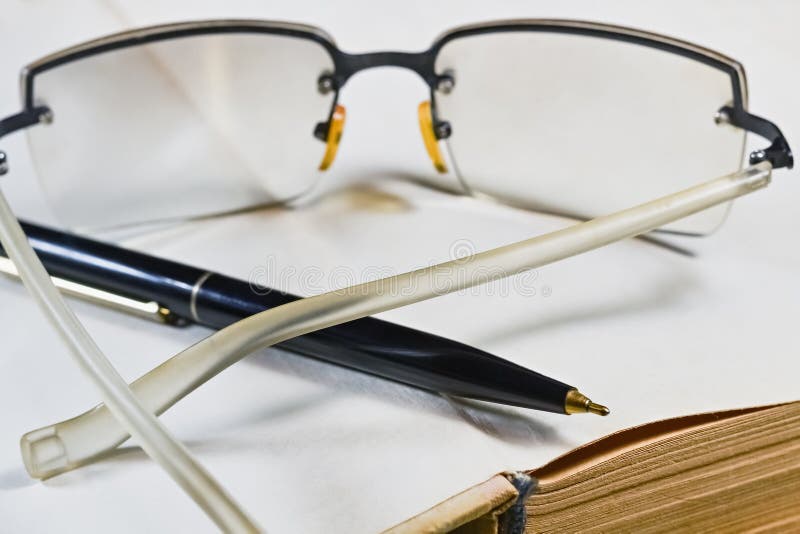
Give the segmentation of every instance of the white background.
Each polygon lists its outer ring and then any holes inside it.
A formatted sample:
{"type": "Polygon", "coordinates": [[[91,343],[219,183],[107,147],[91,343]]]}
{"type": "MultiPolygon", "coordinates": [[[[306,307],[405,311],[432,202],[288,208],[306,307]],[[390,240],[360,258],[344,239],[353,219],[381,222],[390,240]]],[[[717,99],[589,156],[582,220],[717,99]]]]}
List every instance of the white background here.
{"type": "MultiPolygon", "coordinates": [[[[501,470],[534,467],[579,444],[624,427],[667,416],[797,399],[800,298],[800,185],[797,172],[781,170],[769,189],[739,201],[725,227],[711,238],[681,242],[698,254],[691,259],[634,240],[539,270],[534,297],[502,293],[500,284],[473,294],[455,295],[385,314],[386,318],[465,341],[572,384],[613,408],[612,417],[566,417],[450,400],[274,350],[264,351],[234,366],[164,416],[166,423],[261,524],[271,532],[373,532],[389,526],[501,470]]],[[[267,210],[249,216],[189,225],[129,240],[128,245],[242,277],[273,259],[279,267],[334,269],[385,266],[398,272],[448,258],[453,244],[465,239],[481,250],[562,227],[566,221],[427,190],[392,179],[432,174],[416,126],[416,105],[427,97],[425,84],[407,71],[380,69],[353,77],[341,95],[349,120],[335,167],[325,178],[330,193],[300,210],[267,210]]],[[[207,2],[32,1],[4,0],[0,16],[0,116],[18,112],[17,75],[23,64],[66,45],[133,26],[195,18],[248,17],[299,21],[322,26],[348,51],[423,50],[440,31],[462,23],[509,17],[567,17],[623,24],[680,37],[721,51],[743,62],[749,77],[751,111],[777,121],[790,141],[800,143],[797,6],[789,2],[605,2],[557,4],[550,2],[207,2]]],[[[28,479],[20,461],[17,438],[26,431],[78,414],[97,402],[97,394],[79,372],[20,285],[0,279],[2,354],[0,358],[0,531],[213,531],[213,526],[187,497],[135,446],[103,462],[42,483],[28,479]]],[[[131,379],[209,332],[201,328],[170,329],[78,303],[76,309],[122,373],[131,379]]],[[[49,218],[38,191],[22,134],[2,140],[14,170],[1,181],[17,212],[42,221],[49,218]]],[[[296,277],[284,289],[301,291],[296,277]]]]}

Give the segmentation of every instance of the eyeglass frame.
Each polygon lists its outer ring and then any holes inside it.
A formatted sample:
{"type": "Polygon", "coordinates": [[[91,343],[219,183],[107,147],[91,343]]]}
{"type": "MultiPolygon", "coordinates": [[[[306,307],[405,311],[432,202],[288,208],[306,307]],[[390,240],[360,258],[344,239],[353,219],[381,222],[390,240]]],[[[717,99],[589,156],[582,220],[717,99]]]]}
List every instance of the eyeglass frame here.
{"type": "MultiPolygon", "coordinates": [[[[125,31],[85,42],[51,54],[24,67],[19,75],[23,110],[0,121],[0,138],[15,131],[52,120],[52,110],[35,102],[35,78],[39,74],[65,64],[106,52],[165,40],[202,35],[233,33],[251,33],[289,36],[310,40],[319,44],[329,53],[334,65],[333,73],[325,73],[317,80],[321,92],[335,92],[328,119],[316,125],[313,135],[324,142],[328,137],[341,90],[355,73],[378,67],[391,66],[410,70],[418,74],[429,87],[433,135],[437,141],[447,139],[452,133],[451,125],[437,116],[436,91],[454,81],[449,73],[436,73],[435,64],[439,51],[450,41],[468,36],[507,32],[545,32],[596,37],[631,43],[671,53],[697,61],[728,74],[731,81],[732,101],[717,111],[716,119],[765,138],[771,145],[748,154],[750,166],[768,160],[774,169],[793,166],[793,155],[786,139],[775,123],[747,111],[747,83],[744,68],[739,62],[718,52],[678,39],[640,30],[613,25],[592,22],[552,19],[530,19],[497,21],[461,26],[440,34],[429,48],[421,52],[384,51],[352,54],[339,50],[332,36],[317,27],[301,24],[266,20],[228,19],[172,23],[125,31]]],[[[7,157],[0,151],[0,175],[8,171],[7,157]]]]}

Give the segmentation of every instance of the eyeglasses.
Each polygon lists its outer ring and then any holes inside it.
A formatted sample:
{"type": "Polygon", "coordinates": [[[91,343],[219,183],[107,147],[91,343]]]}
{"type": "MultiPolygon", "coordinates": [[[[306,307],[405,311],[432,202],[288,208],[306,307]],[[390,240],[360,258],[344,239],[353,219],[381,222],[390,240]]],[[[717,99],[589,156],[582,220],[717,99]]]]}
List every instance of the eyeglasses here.
{"type": "Polygon", "coordinates": [[[736,61],[687,43],[626,28],[571,21],[514,21],[465,27],[446,33],[425,53],[348,54],[338,50],[324,33],[306,26],[248,21],[217,21],[171,25],[124,33],[83,44],[33,64],[23,72],[24,111],[0,122],[0,135],[28,127],[29,140],[46,191],[67,221],[107,224],[206,215],[295,198],[314,184],[309,169],[331,165],[343,129],[344,111],[338,103],[339,92],[349,77],[366,68],[391,65],[416,71],[431,89],[431,100],[418,108],[425,146],[438,171],[454,170],[465,192],[487,194],[529,207],[586,217],[640,204],[557,232],[402,275],[287,304],[236,323],[162,364],[128,388],[60,298],[28,244],[4,198],[0,195],[0,240],[29,286],[101,392],[106,404],[65,422],[31,432],[23,439],[24,460],[33,475],[44,476],[79,466],[134,434],[148,454],[161,464],[219,525],[228,530],[254,529],[255,525],[154,417],[220,371],[257,349],[298,335],[540,266],[654,229],[703,234],[719,224],[729,201],[768,185],[773,169],[793,165],[788,144],[775,124],[747,112],[744,71],[736,61]],[[749,167],[739,171],[745,131],[765,137],[770,145],[748,155],[749,167]],[[446,291],[437,290],[432,279],[452,281],[446,291]],[[385,287],[412,287],[413,291],[383,293],[385,287]],[[725,176],[694,186],[713,175],[725,176]]]}
{"type": "MultiPolygon", "coordinates": [[[[749,157],[751,163],[769,159],[776,166],[788,165],[788,146],[776,126],[747,112],[747,85],[742,65],[718,53],[681,41],[636,30],[585,22],[536,20],[480,24],[447,31],[421,53],[381,52],[354,55],[340,51],[324,31],[305,25],[244,20],[178,23],[125,32],[75,46],[27,65],[21,76],[23,112],[1,124],[0,132],[39,123],[26,131],[42,186],[60,219],[73,226],[105,226],[206,215],[296,199],[310,190],[333,161],[345,126],[345,108],[340,103],[341,92],[356,73],[382,66],[402,67],[416,73],[429,88],[430,98],[417,111],[424,145],[438,173],[449,174],[455,187],[466,193],[491,195],[516,205],[585,219],[623,208],[740,168],[746,131],[765,136],[773,145],[749,157]]],[[[708,233],[720,224],[728,209],[722,206],[665,226],[666,230],[696,234],[708,233]]]]}

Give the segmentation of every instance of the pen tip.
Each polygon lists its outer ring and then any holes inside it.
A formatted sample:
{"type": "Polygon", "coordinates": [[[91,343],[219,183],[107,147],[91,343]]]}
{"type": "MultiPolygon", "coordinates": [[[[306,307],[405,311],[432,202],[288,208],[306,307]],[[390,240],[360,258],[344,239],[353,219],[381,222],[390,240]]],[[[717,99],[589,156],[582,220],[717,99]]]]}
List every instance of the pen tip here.
{"type": "Polygon", "coordinates": [[[567,414],[586,413],[590,413],[602,416],[606,416],[610,414],[610,410],[605,406],[593,402],[587,397],[576,389],[572,389],[567,394],[565,399],[564,412],[567,414]]]}
{"type": "Polygon", "coordinates": [[[590,402],[587,408],[587,412],[602,416],[606,416],[610,414],[610,410],[608,407],[592,402],[590,402]]]}

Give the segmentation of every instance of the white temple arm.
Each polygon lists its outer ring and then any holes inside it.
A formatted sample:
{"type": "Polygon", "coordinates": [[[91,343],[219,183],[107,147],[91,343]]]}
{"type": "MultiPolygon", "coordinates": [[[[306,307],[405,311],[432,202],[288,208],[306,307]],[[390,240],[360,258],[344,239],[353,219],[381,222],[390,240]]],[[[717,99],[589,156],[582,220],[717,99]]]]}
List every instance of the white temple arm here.
{"type": "MultiPolygon", "coordinates": [[[[102,352],[64,300],[30,245],[4,195],[0,191],[0,240],[9,257],[14,263],[25,285],[69,349],[75,361],[100,391],[105,403],[103,409],[114,429],[123,429],[136,437],[148,455],[162,467],[223,530],[258,531],[255,525],[225,491],[191,455],[183,445],[175,439],[152,413],[145,409],[123,379],[102,352]]],[[[60,447],[59,438],[49,439],[40,434],[39,451],[51,451],[60,447]]]]}
{"type": "MultiPolygon", "coordinates": [[[[144,405],[158,415],[162,413],[190,392],[226,368],[254,351],[303,334],[532,269],[656,229],[676,220],[762,188],[770,182],[771,168],[770,163],[762,163],[744,170],[638,206],[541,236],[438,265],[292,302],[260,313],[240,321],[220,331],[182,352],[136,380],[131,387],[144,405]]],[[[128,438],[127,430],[119,425],[107,408],[102,404],[75,418],[30,432],[21,439],[26,468],[33,477],[48,477],[86,463],[99,454],[114,448],[128,438]]]]}

